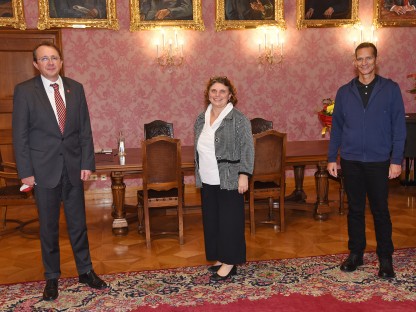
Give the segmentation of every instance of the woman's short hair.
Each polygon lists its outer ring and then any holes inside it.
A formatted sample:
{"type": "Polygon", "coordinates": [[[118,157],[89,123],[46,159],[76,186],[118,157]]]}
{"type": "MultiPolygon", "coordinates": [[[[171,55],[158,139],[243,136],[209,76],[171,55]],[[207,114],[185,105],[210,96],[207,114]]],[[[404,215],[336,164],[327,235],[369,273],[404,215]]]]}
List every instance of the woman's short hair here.
{"type": "Polygon", "coordinates": [[[209,95],[209,91],[212,86],[216,83],[220,83],[227,87],[228,87],[229,90],[231,94],[230,100],[229,101],[234,105],[236,105],[238,101],[236,95],[237,94],[236,89],[229,79],[225,76],[214,76],[216,77],[211,77],[207,84],[205,92],[205,104],[208,105],[210,104],[209,95]]]}

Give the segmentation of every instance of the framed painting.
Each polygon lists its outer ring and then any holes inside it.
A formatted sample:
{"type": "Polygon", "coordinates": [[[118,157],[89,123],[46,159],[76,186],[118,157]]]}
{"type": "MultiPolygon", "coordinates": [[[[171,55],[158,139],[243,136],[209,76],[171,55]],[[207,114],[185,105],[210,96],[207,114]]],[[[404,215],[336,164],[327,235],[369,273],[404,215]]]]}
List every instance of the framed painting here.
{"type": "Polygon", "coordinates": [[[359,22],[358,15],[358,6],[359,0],[330,0],[326,1],[314,0],[297,0],[297,28],[300,29],[304,28],[337,27],[357,24],[359,22]]]}
{"type": "Polygon", "coordinates": [[[374,24],[376,27],[391,26],[416,26],[416,0],[374,0],[374,24]]]}
{"type": "Polygon", "coordinates": [[[0,27],[11,27],[19,29],[24,30],[26,29],[26,25],[24,17],[23,0],[0,0],[0,27]]]}
{"type": "Polygon", "coordinates": [[[198,30],[202,31],[205,29],[202,17],[201,0],[172,0],[168,1],[156,0],[130,0],[130,10],[131,16],[130,29],[131,31],[156,29],[162,27],[172,27],[184,29],[198,30]]]}
{"type": "Polygon", "coordinates": [[[219,31],[233,29],[243,29],[273,26],[281,28],[286,28],[284,17],[283,0],[216,0],[216,31],[219,31]]]}
{"type": "Polygon", "coordinates": [[[57,0],[39,0],[39,12],[38,29],[46,29],[60,27],[83,28],[91,27],[96,28],[104,28],[116,30],[120,27],[119,26],[116,14],[116,0],[69,0],[65,1],[57,0]]]}

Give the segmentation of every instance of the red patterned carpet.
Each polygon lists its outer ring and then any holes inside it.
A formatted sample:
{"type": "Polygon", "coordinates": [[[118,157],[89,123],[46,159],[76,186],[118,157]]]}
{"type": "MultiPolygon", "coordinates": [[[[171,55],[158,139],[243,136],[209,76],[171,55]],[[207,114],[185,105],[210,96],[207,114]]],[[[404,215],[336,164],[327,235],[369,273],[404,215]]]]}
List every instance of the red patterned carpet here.
{"type": "Polygon", "coordinates": [[[344,273],[339,270],[339,264],[346,255],[331,255],[303,258],[250,262],[238,268],[238,275],[227,281],[214,283],[210,282],[206,266],[190,267],[162,270],[124,273],[102,276],[111,286],[105,291],[92,290],[84,285],[79,284],[76,278],[61,279],[59,286],[60,291],[58,299],[53,302],[42,302],[43,281],[8,285],[0,285],[0,311],[185,311],[225,311],[229,312],[240,311],[336,311],[416,311],[416,248],[396,250],[394,257],[396,278],[387,281],[377,278],[378,262],[375,253],[366,253],[364,260],[365,264],[353,273],[344,273]]]}

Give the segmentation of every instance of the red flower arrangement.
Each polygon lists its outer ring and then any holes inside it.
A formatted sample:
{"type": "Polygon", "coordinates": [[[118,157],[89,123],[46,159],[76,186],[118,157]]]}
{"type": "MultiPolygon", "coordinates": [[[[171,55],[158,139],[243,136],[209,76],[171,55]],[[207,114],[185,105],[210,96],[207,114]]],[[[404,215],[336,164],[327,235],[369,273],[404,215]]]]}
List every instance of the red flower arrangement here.
{"type": "Polygon", "coordinates": [[[335,104],[335,101],[330,98],[326,98],[328,99],[323,99],[322,102],[323,108],[318,113],[318,117],[323,125],[324,126],[321,132],[321,133],[324,137],[327,131],[330,131],[332,123],[332,116],[335,104]]]}
{"type": "Polygon", "coordinates": [[[411,75],[410,73],[407,77],[407,78],[411,78],[414,79],[414,85],[413,89],[409,90],[406,91],[412,94],[416,94],[416,73],[412,73],[411,75]]]}

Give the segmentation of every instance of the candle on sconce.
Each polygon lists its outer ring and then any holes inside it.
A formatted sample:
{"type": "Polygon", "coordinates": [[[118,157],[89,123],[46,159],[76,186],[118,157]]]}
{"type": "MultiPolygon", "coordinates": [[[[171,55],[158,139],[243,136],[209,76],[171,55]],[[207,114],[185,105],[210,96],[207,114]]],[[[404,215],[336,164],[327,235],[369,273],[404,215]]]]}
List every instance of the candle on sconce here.
{"type": "Polygon", "coordinates": [[[162,31],[162,48],[164,51],[165,47],[165,35],[163,29],[162,31]]]}
{"type": "Polygon", "coordinates": [[[169,43],[169,54],[171,57],[172,53],[172,41],[170,38],[169,43]]]}
{"type": "Polygon", "coordinates": [[[283,47],[284,41],[282,38],[280,48],[280,56],[283,56],[283,47]]]}
{"type": "Polygon", "coordinates": [[[159,58],[159,43],[156,43],[157,53],[157,58],[159,58]]]}
{"type": "Polygon", "coordinates": [[[265,31],[264,36],[264,50],[266,50],[267,46],[267,34],[265,31]]]}
{"type": "Polygon", "coordinates": [[[277,44],[278,46],[280,42],[279,37],[279,29],[277,29],[277,44]]]}
{"type": "Polygon", "coordinates": [[[183,46],[184,46],[183,42],[181,42],[181,57],[183,57],[183,46]]]}
{"type": "Polygon", "coordinates": [[[371,37],[371,41],[374,42],[375,38],[375,29],[373,24],[371,28],[372,33],[371,37]]]}
{"type": "Polygon", "coordinates": [[[175,45],[177,49],[178,47],[178,37],[177,30],[175,30],[175,45]]]}

